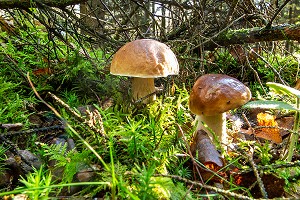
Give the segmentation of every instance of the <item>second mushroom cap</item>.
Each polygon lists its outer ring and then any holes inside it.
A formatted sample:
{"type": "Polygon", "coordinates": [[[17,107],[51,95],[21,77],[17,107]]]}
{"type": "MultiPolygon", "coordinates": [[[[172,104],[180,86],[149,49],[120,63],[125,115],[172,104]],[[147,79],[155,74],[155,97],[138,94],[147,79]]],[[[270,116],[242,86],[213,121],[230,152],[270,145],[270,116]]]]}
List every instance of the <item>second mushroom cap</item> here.
{"type": "Polygon", "coordinates": [[[226,75],[220,74],[207,74],[198,78],[193,87],[190,97],[189,101],[189,105],[191,112],[197,115],[202,115],[211,116],[222,113],[227,111],[241,106],[250,100],[251,96],[251,93],[248,87],[247,87],[242,83],[238,80],[232,77],[226,75]]]}

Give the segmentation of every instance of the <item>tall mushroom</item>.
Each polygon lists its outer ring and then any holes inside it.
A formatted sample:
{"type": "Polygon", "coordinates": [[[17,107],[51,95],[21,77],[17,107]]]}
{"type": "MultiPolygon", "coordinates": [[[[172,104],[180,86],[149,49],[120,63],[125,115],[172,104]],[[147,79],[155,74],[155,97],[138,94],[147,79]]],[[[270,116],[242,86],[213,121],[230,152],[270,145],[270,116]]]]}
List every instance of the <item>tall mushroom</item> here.
{"type": "MultiPolygon", "coordinates": [[[[139,39],[126,44],[117,51],[114,56],[111,63],[110,69],[110,73],[115,75],[128,76],[132,77],[132,91],[133,99],[137,100],[157,91],[154,84],[154,78],[161,77],[166,77],[169,75],[177,75],[179,71],[179,65],[176,56],[168,46],[162,43],[155,40],[149,39],[139,39]]],[[[150,102],[156,98],[155,94],[142,102],[146,103],[150,102]]]]}
{"type": "Polygon", "coordinates": [[[210,136],[213,141],[215,141],[207,128],[202,124],[205,124],[214,132],[218,139],[222,144],[227,145],[228,143],[226,128],[226,111],[236,108],[241,106],[249,101],[251,97],[251,93],[248,87],[236,79],[232,77],[226,75],[218,74],[207,74],[198,78],[193,87],[190,95],[189,102],[189,107],[191,112],[197,115],[198,125],[197,130],[204,129],[210,136]]]}

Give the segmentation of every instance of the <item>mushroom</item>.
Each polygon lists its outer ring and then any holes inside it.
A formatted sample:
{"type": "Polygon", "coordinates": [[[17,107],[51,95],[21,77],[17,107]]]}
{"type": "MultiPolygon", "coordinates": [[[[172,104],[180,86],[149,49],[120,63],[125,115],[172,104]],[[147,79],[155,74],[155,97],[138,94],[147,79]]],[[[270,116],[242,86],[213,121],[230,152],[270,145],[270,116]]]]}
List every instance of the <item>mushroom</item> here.
{"type": "Polygon", "coordinates": [[[207,74],[198,78],[193,87],[190,95],[189,102],[189,107],[191,112],[197,115],[198,126],[196,130],[202,129],[206,131],[209,135],[213,142],[218,142],[214,140],[217,139],[223,145],[228,145],[228,136],[226,130],[226,111],[236,108],[241,106],[249,101],[251,97],[251,93],[248,87],[235,78],[226,75],[220,74],[207,74]],[[212,130],[217,138],[214,138],[210,131],[203,125],[205,124],[212,130]]]}
{"type": "Polygon", "coordinates": [[[154,83],[154,78],[161,77],[166,77],[169,75],[177,75],[179,71],[179,65],[176,56],[168,46],[162,43],[155,40],[149,39],[139,39],[126,44],[117,51],[114,56],[111,63],[110,69],[110,73],[115,75],[128,76],[133,77],[132,82],[132,95],[134,100],[140,99],[150,94],[154,94],[152,96],[142,102],[147,103],[157,99],[155,94],[156,90],[154,83]]]}

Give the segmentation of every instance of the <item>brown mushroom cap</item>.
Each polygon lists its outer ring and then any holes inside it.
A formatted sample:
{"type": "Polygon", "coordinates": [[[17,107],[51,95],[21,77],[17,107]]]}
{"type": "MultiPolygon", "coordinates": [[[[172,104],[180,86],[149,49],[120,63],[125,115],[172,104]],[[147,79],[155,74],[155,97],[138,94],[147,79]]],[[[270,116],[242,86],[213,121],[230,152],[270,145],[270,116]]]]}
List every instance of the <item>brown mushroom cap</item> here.
{"type": "Polygon", "coordinates": [[[126,44],[117,51],[113,57],[110,69],[111,74],[125,76],[137,77],[144,78],[148,78],[165,77],[169,75],[174,75],[178,74],[179,70],[179,65],[175,55],[170,48],[166,45],[162,43],[155,40],[149,39],[139,39],[126,44]]]}
{"type": "Polygon", "coordinates": [[[241,106],[249,101],[251,97],[251,93],[248,87],[236,79],[232,77],[226,75],[220,74],[207,74],[198,78],[193,87],[189,100],[189,107],[192,113],[199,115],[213,116],[241,106]]]}

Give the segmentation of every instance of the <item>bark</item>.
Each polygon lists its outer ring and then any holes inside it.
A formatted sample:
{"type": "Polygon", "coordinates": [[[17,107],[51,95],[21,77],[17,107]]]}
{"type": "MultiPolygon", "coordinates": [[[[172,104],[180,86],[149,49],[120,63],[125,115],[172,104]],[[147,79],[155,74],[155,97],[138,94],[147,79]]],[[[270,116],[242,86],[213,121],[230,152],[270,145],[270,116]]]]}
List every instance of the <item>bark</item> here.
{"type": "Polygon", "coordinates": [[[214,37],[208,42],[204,43],[204,50],[212,50],[218,47],[223,46],[227,46],[237,44],[254,43],[259,42],[272,41],[289,40],[293,40],[300,41],[300,25],[280,25],[274,26],[268,29],[262,28],[243,29],[235,30],[229,30],[218,35],[218,36],[214,37]]]}
{"type": "Polygon", "coordinates": [[[71,5],[82,3],[88,1],[86,0],[38,0],[40,1],[34,0],[0,0],[0,9],[6,9],[19,8],[23,9],[24,8],[36,7],[37,4],[35,2],[41,3],[51,7],[57,7],[61,8],[71,5]]]}

